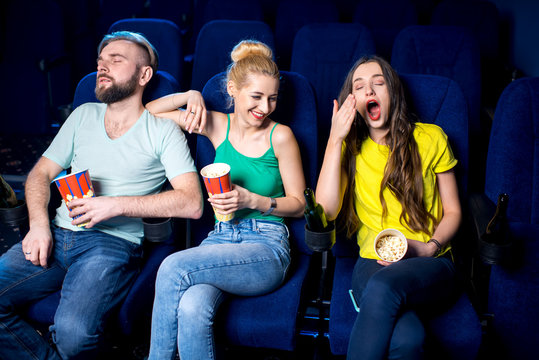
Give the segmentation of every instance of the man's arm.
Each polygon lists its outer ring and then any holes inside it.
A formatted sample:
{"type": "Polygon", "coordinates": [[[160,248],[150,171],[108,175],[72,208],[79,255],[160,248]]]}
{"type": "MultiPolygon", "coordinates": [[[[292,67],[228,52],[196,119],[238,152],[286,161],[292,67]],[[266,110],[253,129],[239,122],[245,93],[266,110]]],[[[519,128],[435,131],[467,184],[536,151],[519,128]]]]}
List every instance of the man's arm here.
{"type": "Polygon", "coordinates": [[[44,267],[47,265],[47,260],[52,250],[52,237],[50,227],[50,220],[48,214],[48,205],[50,198],[50,183],[63,169],[57,164],[51,160],[45,157],[41,157],[28,176],[25,187],[25,195],[29,216],[29,220],[30,228],[22,243],[22,248],[25,254],[27,260],[29,260],[35,265],[40,265],[44,267]]]}
{"type": "Polygon", "coordinates": [[[76,225],[88,222],[85,228],[90,228],[98,223],[117,216],[138,217],[171,217],[190,218],[197,219],[201,217],[203,209],[202,195],[197,172],[190,172],[179,175],[170,180],[173,190],[151,195],[141,196],[111,197],[99,197],[71,200],[68,207],[71,209],[70,216],[74,217],[78,215],[83,215],[75,220],[71,224],[76,225]]]}

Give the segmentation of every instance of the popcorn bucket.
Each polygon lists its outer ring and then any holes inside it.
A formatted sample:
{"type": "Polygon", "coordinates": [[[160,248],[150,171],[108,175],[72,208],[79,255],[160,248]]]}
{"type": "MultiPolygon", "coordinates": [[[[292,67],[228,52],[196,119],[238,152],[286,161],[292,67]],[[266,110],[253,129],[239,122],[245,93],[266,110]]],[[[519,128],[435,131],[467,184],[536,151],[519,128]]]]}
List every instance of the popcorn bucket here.
{"type": "Polygon", "coordinates": [[[405,255],[407,251],[408,245],[405,235],[399,231],[395,229],[383,229],[376,237],[374,243],[374,248],[375,252],[379,257],[382,260],[390,262],[396,262],[402,259],[405,255]]]}
{"type": "MultiPolygon", "coordinates": [[[[214,163],[206,166],[200,171],[203,178],[206,189],[210,197],[216,194],[228,192],[231,190],[230,169],[229,165],[225,163],[214,163]]],[[[218,221],[228,221],[234,219],[234,213],[223,215],[218,213],[214,207],[214,212],[215,216],[218,221]]]]}
{"type": "MultiPolygon", "coordinates": [[[[56,185],[66,206],[71,200],[79,198],[95,197],[88,169],[53,179],[56,185]]],[[[87,223],[76,225],[83,228],[87,223]]],[[[79,215],[75,217],[76,219],[82,215],[79,215]]]]}

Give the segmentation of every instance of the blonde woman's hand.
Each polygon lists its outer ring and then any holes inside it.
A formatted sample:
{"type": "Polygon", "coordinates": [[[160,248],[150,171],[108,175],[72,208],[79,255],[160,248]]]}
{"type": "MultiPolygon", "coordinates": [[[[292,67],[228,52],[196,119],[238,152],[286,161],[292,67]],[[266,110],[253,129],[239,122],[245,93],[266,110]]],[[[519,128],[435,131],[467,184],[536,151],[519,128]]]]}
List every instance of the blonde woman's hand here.
{"type": "Polygon", "coordinates": [[[351,126],[355,118],[356,112],[355,104],[356,102],[354,97],[351,93],[340,107],[340,109],[337,101],[333,99],[333,108],[332,123],[330,133],[330,137],[338,141],[343,141],[349,133],[351,126]]]}
{"type": "Polygon", "coordinates": [[[232,184],[232,189],[228,192],[219,194],[215,194],[211,197],[208,200],[215,209],[219,214],[226,215],[234,212],[241,209],[250,207],[251,199],[251,192],[244,188],[238,185],[232,184]]]}
{"type": "Polygon", "coordinates": [[[194,132],[202,133],[206,124],[206,117],[207,113],[204,100],[200,92],[191,89],[188,93],[189,95],[187,100],[186,109],[180,116],[180,122],[185,125],[183,126],[186,131],[190,133],[194,132]]]}

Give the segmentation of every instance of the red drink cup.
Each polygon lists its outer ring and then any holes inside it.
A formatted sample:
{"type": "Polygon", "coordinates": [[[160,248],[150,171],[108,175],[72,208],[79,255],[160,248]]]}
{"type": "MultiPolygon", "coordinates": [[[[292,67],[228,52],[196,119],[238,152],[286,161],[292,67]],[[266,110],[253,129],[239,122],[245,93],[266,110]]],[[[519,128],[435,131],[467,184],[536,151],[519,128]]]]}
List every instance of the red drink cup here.
{"type": "MultiPolygon", "coordinates": [[[[66,205],[73,199],[93,197],[95,196],[88,169],[63,176],[55,179],[54,181],[66,205]]],[[[84,227],[87,223],[83,224],[79,224],[78,227],[84,227]]],[[[79,215],[75,217],[76,219],[82,215],[79,215]]]]}
{"type": "MultiPolygon", "coordinates": [[[[216,194],[228,192],[231,190],[230,171],[230,166],[225,163],[215,163],[207,165],[200,172],[203,178],[206,189],[210,197],[216,194]]],[[[234,218],[234,213],[223,215],[216,212],[214,207],[215,218],[219,221],[228,221],[234,218]]]]}

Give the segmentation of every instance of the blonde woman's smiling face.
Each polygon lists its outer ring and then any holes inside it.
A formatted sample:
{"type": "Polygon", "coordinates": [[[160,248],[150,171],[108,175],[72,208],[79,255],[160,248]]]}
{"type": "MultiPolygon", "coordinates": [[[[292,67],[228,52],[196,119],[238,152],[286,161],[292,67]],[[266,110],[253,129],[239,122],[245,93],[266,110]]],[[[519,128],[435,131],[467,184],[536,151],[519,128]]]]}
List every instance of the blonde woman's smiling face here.
{"type": "Polygon", "coordinates": [[[247,82],[243,87],[239,89],[229,82],[228,90],[230,95],[234,97],[235,113],[248,123],[254,126],[258,126],[276,109],[279,85],[278,79],[262,74],[251,74],[248,78],[247,82]]]}
{"type": "Polygon", "coordinates": [[[386,82],[381,68],[379,64],[375,62],[369,62],[358,66],[353,75],[352,92],[356,100],[356,109],[365,121],[368,127],[371,138],[375,139],[386,134],[389,128],[389,124],[388,120],[389,116],[390,98],[386,82]]]}

